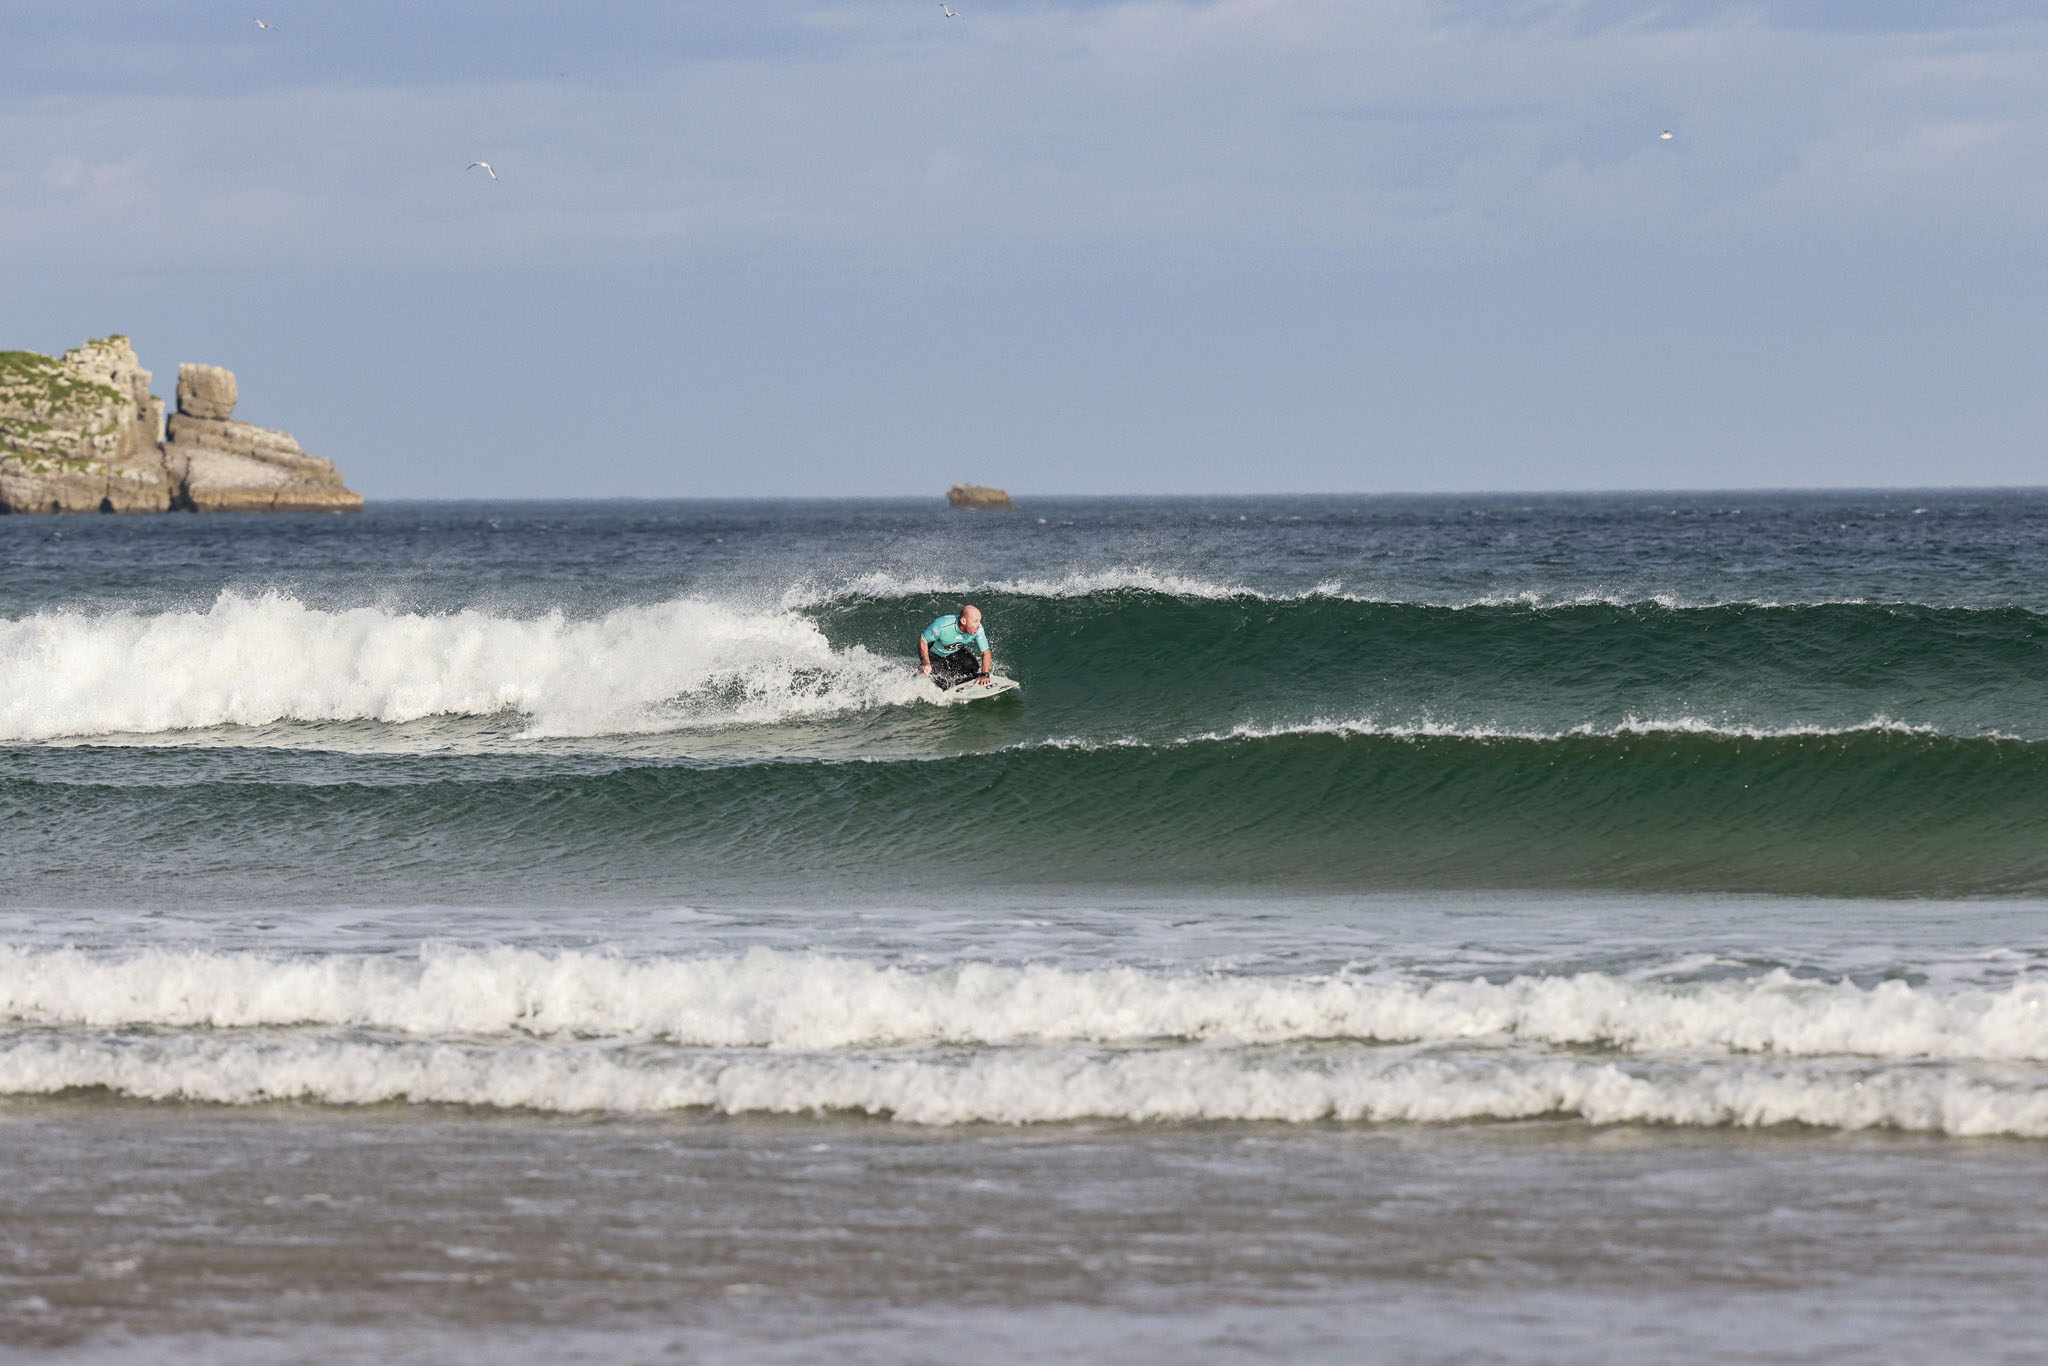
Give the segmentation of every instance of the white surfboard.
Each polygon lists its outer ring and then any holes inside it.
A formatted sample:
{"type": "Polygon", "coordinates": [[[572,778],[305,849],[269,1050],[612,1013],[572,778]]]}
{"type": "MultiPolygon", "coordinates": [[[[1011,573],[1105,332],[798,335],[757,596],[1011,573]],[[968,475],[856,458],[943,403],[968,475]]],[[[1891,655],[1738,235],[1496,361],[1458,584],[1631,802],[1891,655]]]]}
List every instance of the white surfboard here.
{"type": "Polygon", "coordinates": [[[958,684],[948,689],[940,690],[938,700],[945,704],[957,704],[978,701],[1022,690],[1021,686],[1016,680],[996,673],[985,683],[975,680],[958,684]]]}

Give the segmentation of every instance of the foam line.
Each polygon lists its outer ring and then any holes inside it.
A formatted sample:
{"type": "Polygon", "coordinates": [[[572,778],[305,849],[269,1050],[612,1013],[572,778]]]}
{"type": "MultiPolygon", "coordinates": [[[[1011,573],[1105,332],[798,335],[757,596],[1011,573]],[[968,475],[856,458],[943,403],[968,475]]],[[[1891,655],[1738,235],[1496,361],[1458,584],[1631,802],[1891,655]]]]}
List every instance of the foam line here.
{"type": "Polygon", "coordinates": [[[934,597],[966,599],[980,594],[1060,601],[1135,592],[1194,601],[1244,600],[1283,603],[1323,599],[1377,606],[1459,610],[1513,608],[1540,611],[1591,607],[1680,612],[1743,608],[1774,610],[1861,606],[1877,610],[2001,612],[2021,606],[2017,603],[1919,603],[1852,596],[1796,597],[1689,596],[1667,592],[1646,593],[1596,587],[1469,594],[1415,594],[1326,579],[1304,588],[1279,590],[1140,565],[1117,565],[1050,576],[969,579],[960,577],[872,572],[836,582],[803,582],[786,590],[781,603],[791,610],[850,602],[934,597]]]}
{"type": "Polygon", "coordinates": [[[1104,1054],[1078,1048],[975,1052],[947,1056],[654,1054],[632,1049],[211,1037],[117,1039],[35,1038],[0,1042],[0,1094],[43,1095],[94,1088],[137,1099],[241,1105],[294,1101],[339,1105],[443,1103],[511,1110],[644,1113],[700,1109],[732,1114],[863,1113],[921,1125],[1026,1124],[1082,1120],[1440,1123],[1561,1117],[1601,1124],[1641,1123],[1712,1127],[1814,1126],[1979,1136],[2048,1137],[2048,1091],[2033,1083],[1946,1069],[1715,1062],[1651,1065],[1580,1059],[1392,1054],[1384,1050],[1251,1052],[1193,1049],[1104,1054]]]}
{"type": "MultiPolygon", "coordinates": [[[[1182,744],[1307,735],[1365,736],[1398,739],[1449,739],[1550,741],[1583,738],[1652,737],[1662,735],[1706,736],[1758,740],[1838,737],[1877,734],[1936,736],[1952,734],[1934,726],[1902,722],[1880,715],[1855,725],[1833,726],[1814,725],[1752,726],[1688,716],[1642,717],[1632,715],[1610,725],[1584,724],[1557,730],[1526,729],[1441,721],[1383,722],[1367,716],[1353,719],[1318,719],[1283,725],[1240,724],[1228,730],[1188,737],[1182,744]]],[[[1951,738],[2015,740],[2021,738],[2001,731],[1984,731],[1951,738]]]]}
{"type": "Polygon", "coordinates": [[[0,949],[0,1020],[28,1026],[229,1030],[306,1026],[365,1028],[413,1036],[569,1038],[652,1041],[674,1046],[794,1051],[1068,1044],[1131,1046],[1166,1041],[1262,1047],[1331,1040],[1395,1043],[1479,1042],[1610,1048],[1640,1054],[1682,1052],[1955,1061],[2048,1061],[2048,981],[2023,980],[2001,990],[1938,990],[1891,980],[1872,987],[1796,978],[1780,969],[1744,979],[1688,984],[1638,981],[1600,973],[1434,982],[1382,976],[1262,976],[975,963],[917,971],[848,958],[754,950],[742,955],[635,960],[579,951],[438,950],[411,957],[344,955],[281,959],[250,953],[156,952],[111,959],[74,950],[0,949]]]}

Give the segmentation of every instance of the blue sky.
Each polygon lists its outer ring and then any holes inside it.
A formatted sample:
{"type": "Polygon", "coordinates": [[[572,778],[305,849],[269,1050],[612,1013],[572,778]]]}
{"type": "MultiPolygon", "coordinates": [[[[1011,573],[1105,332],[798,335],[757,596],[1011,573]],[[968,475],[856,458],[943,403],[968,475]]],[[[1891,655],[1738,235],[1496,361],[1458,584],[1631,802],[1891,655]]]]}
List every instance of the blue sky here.
{"type": "Polygon", "coordinates": [[[55,350],[112,329],[131,333],[165,394],[182,359],[235,368],[247,419],[289,428],[372,497],[931,494],[962,478],[1038,493],[1350,491],[2048,483],[2048,6],[1959,0],[1645,4],[1605,0],[1135,0],[1131,3],[924,3],[390,3],[0,0],[0,346],[55,350]]]}

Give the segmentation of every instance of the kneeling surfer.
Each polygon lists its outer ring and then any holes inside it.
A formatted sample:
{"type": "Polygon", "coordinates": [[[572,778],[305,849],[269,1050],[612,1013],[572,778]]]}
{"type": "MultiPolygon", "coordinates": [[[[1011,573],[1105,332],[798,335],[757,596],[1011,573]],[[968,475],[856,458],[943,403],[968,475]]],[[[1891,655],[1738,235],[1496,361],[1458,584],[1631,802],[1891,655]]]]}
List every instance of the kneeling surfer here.
{"type": "Polygon", "coordinates": [[[918,644],[921,661],[920,674],[930,675],[941,688],[949,688],[977,677],[983,683],[989,682],[992,671],[992,655],[978,607],[968,604],[961,607],[956,615],[943,615],[936,619],[921,633],[918,644]],[[978,648],[978,676],[976,671],[977,658],[971,646],[978,648]]]}

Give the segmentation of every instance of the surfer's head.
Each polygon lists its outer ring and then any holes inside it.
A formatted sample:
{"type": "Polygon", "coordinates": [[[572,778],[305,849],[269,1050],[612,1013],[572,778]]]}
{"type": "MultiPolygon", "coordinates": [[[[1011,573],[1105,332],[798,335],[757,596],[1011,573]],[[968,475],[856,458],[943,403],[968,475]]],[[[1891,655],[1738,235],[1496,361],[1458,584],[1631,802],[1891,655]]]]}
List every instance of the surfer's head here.
{"type": "Polygon", "coordinates": [[[981,613],[978,607],[972,604],[962,605],[958,615],[958,620],[962,630],[971,633],[977,631],[981,624],[981,613]]]}

